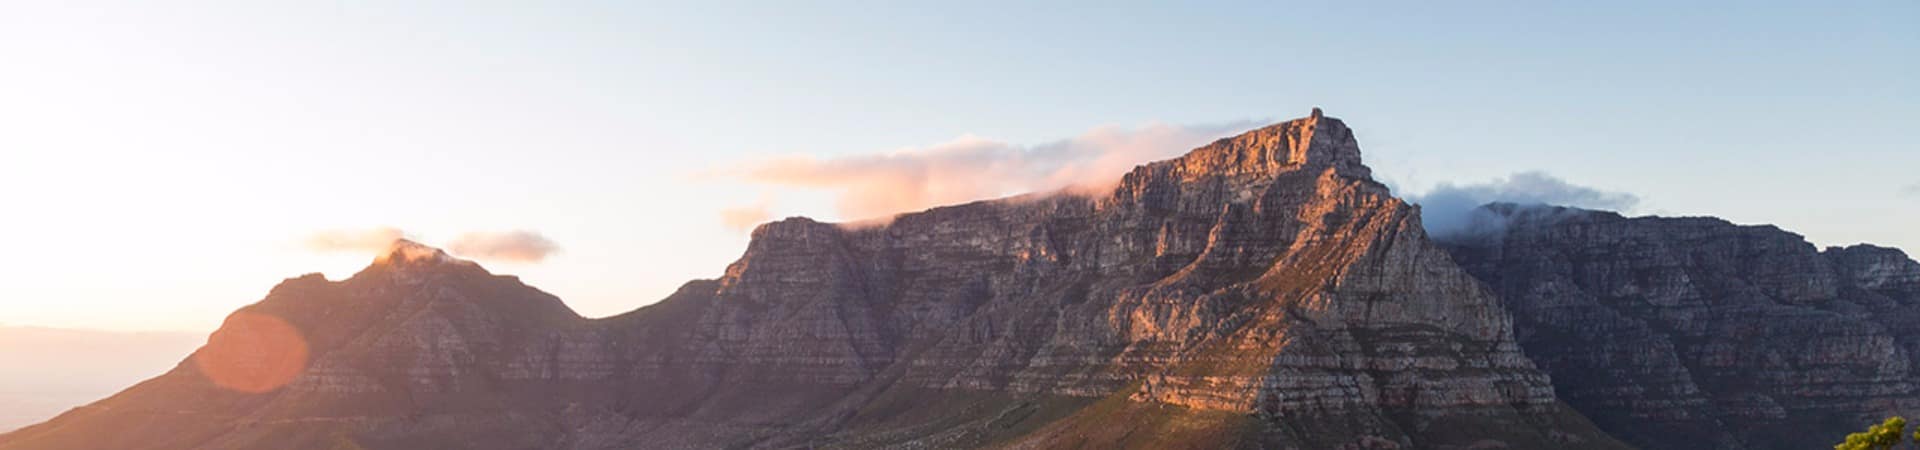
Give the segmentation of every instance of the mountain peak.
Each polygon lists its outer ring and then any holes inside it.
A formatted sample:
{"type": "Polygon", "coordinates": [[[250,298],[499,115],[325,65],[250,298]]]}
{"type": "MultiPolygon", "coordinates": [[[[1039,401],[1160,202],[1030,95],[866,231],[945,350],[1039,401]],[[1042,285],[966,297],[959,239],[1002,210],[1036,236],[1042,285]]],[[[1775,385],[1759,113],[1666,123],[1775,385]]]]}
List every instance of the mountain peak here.
{"type": "Polygon", "coordinates": [[[375,265],[417,265],[447,263],[472,263],[453,257],[441,249],[426,245],[406,239],[397,239],[373,261],[375,265]]]}
{"type": "Polygon", "coordinates": [[[1191,151],[1180,158],[1152,163],[1146,166],[1173,169],[1182,177],[1219,175],[1236,176],[1270,176],[1298,170],[1331,170],[1342,176],[1370,180],[1370,170],[1362,163],[1359,146],[1352,130],[1340,119],[1326,116],[1320,108],[1314,108],[1307,117],[1293,119],[1259,128],[1231,137],[1223,138],[1191,151]]]}
{"type": "Polygon", "coordinates": [[[1308,165],[1321,165],[1332,166],[1343,174],[1370,179],[1370,170],[1362,164],[1359,147],[1351,129],[1341,119],[1325,116],[1321,108],[1314,106],[1307,117],[1281,124],[1298,130],[1299,138],[1290,150],[1290,157],[1295,162],[1308,165]]]}

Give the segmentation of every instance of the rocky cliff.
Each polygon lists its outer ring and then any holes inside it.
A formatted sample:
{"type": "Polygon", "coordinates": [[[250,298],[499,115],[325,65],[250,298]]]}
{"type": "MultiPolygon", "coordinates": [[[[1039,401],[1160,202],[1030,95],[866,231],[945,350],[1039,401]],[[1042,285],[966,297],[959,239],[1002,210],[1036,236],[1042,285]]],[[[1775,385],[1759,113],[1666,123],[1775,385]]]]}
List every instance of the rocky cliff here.
{"type": "Polygon", "coordinates": [[[1621,446],[1557,400],[1548,379],[1522,354],[1500,303],[1425,236],[1416,210],[1370,179],[1351,129],[1316,110],[1313,115],[1214,142],[1178,158],[1137,167],[1104,195],[1033,195],[939,208],[858,227],[793,218],[760,226],[743,256],[715,280],[692,281],[663,301],[614,318],[582,319],[551,296],[435,250],[404,242],[360,273],[341,282],[310,276],[287,280],[260,302],[235,313],[209,343],[172,372],[37,426],[0,437],[0,449],[123,448],[958,448],[1264,447],[1269,448],[1612,448],[1621,446]]]}
{"type": "Polygon", "coordinates": [[[1627,218],[1608,212],[1495,203],[1480,210],[1480,229],[1441,239],[1456,261],[1496,290],[1513,315],[1515,332],[1530,357],[1552,376],[1559,396],[1610,433],[1631,444],[1652,449],[1757,448],[1797,449],[1825,448],[1887,415],[1920,413],[1920,308],[1920,265],[1898,250],[1864,245],[1820,250],[1797,235],[1769,226],[1742,226],[1711,218],[1627,218]]]}

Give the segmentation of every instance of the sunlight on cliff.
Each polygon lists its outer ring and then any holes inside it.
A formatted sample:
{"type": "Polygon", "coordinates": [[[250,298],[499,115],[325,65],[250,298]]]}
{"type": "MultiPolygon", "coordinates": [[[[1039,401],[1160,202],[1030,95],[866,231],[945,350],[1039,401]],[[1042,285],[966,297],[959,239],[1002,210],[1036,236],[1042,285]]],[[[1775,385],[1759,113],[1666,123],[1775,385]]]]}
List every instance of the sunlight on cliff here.
{"type": "Polygon", "coordinates": [[[241,311],[229,316],[223,325],[193,357],[195,364],[208,379],[222,388],[245,393],[263,393],[272,391],[286,385],[304,371],[308,362],[309,350],[305,340],[297,329],[281,318],[266,314],[241,311]]]}

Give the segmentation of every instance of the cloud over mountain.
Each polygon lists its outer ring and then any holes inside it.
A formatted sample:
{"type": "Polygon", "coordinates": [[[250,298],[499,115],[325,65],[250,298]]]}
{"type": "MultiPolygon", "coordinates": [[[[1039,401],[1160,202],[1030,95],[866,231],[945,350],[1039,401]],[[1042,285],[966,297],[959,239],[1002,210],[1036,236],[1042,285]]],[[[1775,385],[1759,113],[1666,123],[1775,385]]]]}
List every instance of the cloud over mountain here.
{"type": "Polygon", "coordinates": [[[560,250],[559,246],[552,240],[536,232],[525,230],[514,230],[501,232],[471,232],[460,235],[446,245],[448,251],[460,256],[472,258],[516,262],[540,262],[560,250]]]}
{"type": "Polygon", "coordinates": [[[389,247],[394,241],[408,237],[404,231],[393,227],[374,227],[370,228],[321,230],[308,235],[304,241],[305,246],[310,250],[321,252],[377,252],[389,247]]]}
{"type": "Polygon", "coordinates": [[[1431,235],[1446,235],[1460,232],[1486,224],[1476,223],[1474,212],[1479,206],[1492,202],[1506,202],[1524,205],[1554,205],[1618,211],[1630,210],[1641,201],[1635,194],[1608,191],[1574,184],[1540,171],[1527,171],[1479,183],[1458,185],[1443,182],[1424,194],[1402,194],[1405,199],[1422,207],[1422,220],[1431,235]]]}
{"type": "Polygon", "coordinates": [[[758,224],[768,221],[772,216],[769,201],[763,200],[753,204],[723,209],[720,213],[723,225],[732,230],[741,231],[750,229],[758,224]]]}
{"type": "MultiPolygon", "coordinates": [[[[1024,193],[1074,188],[1093,189],[1109,187],[1134,165],[1174,156],[1228,134],[1252,128],[1255,122],[1237,122],[1192,126],[1156,124],[1137,128],[1099,127],[1072,138],[1035,145],[1020,145],[969,135],[946,142],[883,153],[821,158],[809,156],[788,156],[746,163],[739,168],[720,171],[719,175],[755,183],[826,190],[834,193],[838,212],[845,219],[871,218],[936,206],[1024,193]]],[[[744,217],[745,211],[735,211],[734,219],[744,217]]]]}

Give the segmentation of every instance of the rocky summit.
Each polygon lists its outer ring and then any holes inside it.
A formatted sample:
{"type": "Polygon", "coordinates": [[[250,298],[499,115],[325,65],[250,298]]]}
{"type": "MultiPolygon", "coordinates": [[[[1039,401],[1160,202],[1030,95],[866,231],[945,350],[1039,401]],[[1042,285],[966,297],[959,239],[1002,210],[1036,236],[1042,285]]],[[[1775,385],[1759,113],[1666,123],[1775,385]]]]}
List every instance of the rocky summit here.
{"type": "Polygon", "coordinates": [[[1429,239],[1414,208],[1371,179],[1351,128],[1316,113],[1214,142],[1181,157],[1137,167],[1105,193],[1031,195],[938,208],[854,227],[795,218],[758,226],[746,252],[717,279],[691,281],[664,300],[609,319],[583,319],[551,295],[434,249],[403,241],[358,274],[336,282],[314,274],[286,280],[260,301],[235,312],[204,346],[163,376],[0,438],[0,449],[703,448],[1226,448],[1375,449],[1624,448],[1607,430],[1647,446],[1671,430],[1703,444],[1752,444],[1771,434],[1751,429],[1828,412],[1854,401],[1896,403],[1910,394],[1908,349],[1915,343],[1893,314],[1864,323],[1854,319],[1913,300],[1912,262],[1866,249],[1812,253],[1757,232],[1714,241],[1711,227],[1676,224],[1698,240],[1581,240],[1608,227],[1542,228],[1537,253],[1499,253],[1462,243],[1450,253],[1429,239]],[[1508,300],[1453,263],[1461,256],[1508,300]],[[1744,273],[1687,271],[1724,262],[1744,273]],[[1715,303],[1739,294],[1755,300],[1722,309],[1715,303]],[[1509,260],[1543,266],[1539,273],[1509,268],[1509,260]]]}

